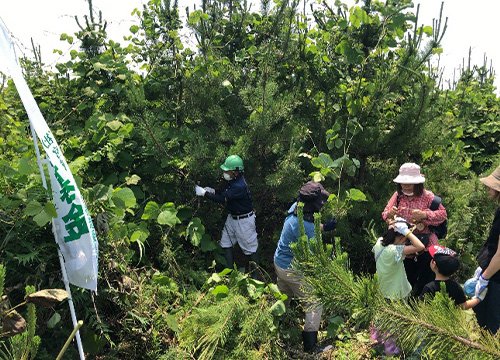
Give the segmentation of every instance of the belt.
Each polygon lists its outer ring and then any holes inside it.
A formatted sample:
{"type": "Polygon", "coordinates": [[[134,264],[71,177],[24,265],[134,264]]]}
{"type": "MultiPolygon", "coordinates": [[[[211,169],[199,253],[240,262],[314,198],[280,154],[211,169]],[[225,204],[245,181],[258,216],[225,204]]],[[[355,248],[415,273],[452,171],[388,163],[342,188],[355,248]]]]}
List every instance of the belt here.
{"type": "Polygon", "coordinates": [[[238,220],[250,217],[250,216],[254,215],[254,212],[252,211],[246,214],[239,215],[235,215],[231,214],[231,217],[236,220],[238,220]]]}

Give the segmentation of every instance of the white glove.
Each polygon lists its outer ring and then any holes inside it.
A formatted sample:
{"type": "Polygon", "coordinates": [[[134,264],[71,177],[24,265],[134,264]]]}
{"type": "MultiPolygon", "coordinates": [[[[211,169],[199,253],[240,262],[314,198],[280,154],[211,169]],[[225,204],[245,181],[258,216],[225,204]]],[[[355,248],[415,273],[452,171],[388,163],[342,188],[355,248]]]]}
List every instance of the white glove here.
{"type": "Polygon", "coordinates": [[[215,189],[214,189],[210,187],[205,187],[204,190],[209,193],[214,194],[215,194],[215,189]]]}
{"type": "Polygon", "coordinates": [[[489,283],[489,281],[488,279],[484,279],[482,275],[480,275],[478,279],[476,284],[475,293],[474,297],[480,297],[482,292],[486,289],[489,283]]]}
{"type": "Polygon", "coordinates": [[[408,234],[410,231],[406,222],[404,219],[397,217],[395,219],[396,221],[393,226],[395,231],[405,236],[408,235],[408,234]]]}
{"type": "Polygon", "coordinates": [[[473,298],[477,298],[481,301],[483,301],[488,291],[487,287],[486,289],[485,287],[479,294],[475,294],[473,297],[473,298]]]}
{"type": "Polygon", "coordinates": [[[481,267],[477,267],[477,269],[476,269],[473,277],[476,279],[480,279],[479,278],[482,273],[482,271],[483,271],[481,267]]]}
{"type": "Polygon", "coordinates": [[[203,188],[197,185],[195,187],[195,192],[197,196],[204,196],[206,192],[207,191],[203,188]]]}

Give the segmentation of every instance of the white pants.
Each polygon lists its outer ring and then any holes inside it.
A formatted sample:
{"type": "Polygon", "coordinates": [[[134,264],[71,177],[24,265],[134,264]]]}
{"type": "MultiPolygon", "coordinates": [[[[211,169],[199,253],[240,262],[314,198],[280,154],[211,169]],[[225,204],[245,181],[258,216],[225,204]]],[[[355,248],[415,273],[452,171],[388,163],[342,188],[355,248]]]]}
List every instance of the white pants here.
{"type": "Polygon", "coordinates": [[[274,264],[277,277],[277,283],[279,290],[287,295],[288,297],[286,304],[288,308],[290,299],[293,298],[299,299],[302,303],[305,313],[304,331],[309,332],[318,331],[320,325],[323,308],[321,304],[313,302],[313,303],[305,301],[305,296],[304,287],[302,277],[292,270],[288,269],[284,269],[274,264]]]}
{"type": "Polygon", "coordinates": [[[250,216],[242,219],[233,219],[231,215],[228,215],[222,233],[222,237],[219,245],[223,248],[231,248],[237,243],[238,243],[242,251],[246,256],[256,252],[258,247],[258,243],[255,222],[255,213],[250,216]]]}

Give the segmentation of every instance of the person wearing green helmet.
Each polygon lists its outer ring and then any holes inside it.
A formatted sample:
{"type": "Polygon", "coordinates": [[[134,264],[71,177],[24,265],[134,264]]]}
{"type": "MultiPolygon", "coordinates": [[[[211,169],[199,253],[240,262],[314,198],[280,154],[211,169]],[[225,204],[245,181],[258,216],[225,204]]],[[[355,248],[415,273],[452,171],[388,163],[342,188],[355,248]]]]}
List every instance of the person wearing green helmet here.
{"type": "Polygon", "coordinates": [[[205,197],[211,200],[225,205],[228,215],[223,228],[220,245],[223,249],[227,267],[232,268],[234,263],[233,252],[233,248],[237,242],[249,262],[257,263],[257,252],[258,244],[252,198],[249,188],[243,175],[244,167],[243,161],[239,155],[231,155],[226,158],[224,162],[220,167],[223,171],[223,177],[226,182],[225,187],[220,191],[216,191],[212,188],[208,187],[195,186],[195,192],[197,196],[205,197]]]}

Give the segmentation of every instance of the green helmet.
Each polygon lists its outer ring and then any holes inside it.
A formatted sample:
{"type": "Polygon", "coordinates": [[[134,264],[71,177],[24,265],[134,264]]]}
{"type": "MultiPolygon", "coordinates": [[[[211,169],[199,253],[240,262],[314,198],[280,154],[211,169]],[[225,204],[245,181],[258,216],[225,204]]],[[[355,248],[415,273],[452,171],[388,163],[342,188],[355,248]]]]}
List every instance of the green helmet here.
{"type": "Polygon", "coordinates": [[[226,158],[226,159],[224,163],[220,167],[223,171],[227,171],[234,170],[243,171],[244,169],[243,160],[237,155],[231,155],[226,158]]]}

